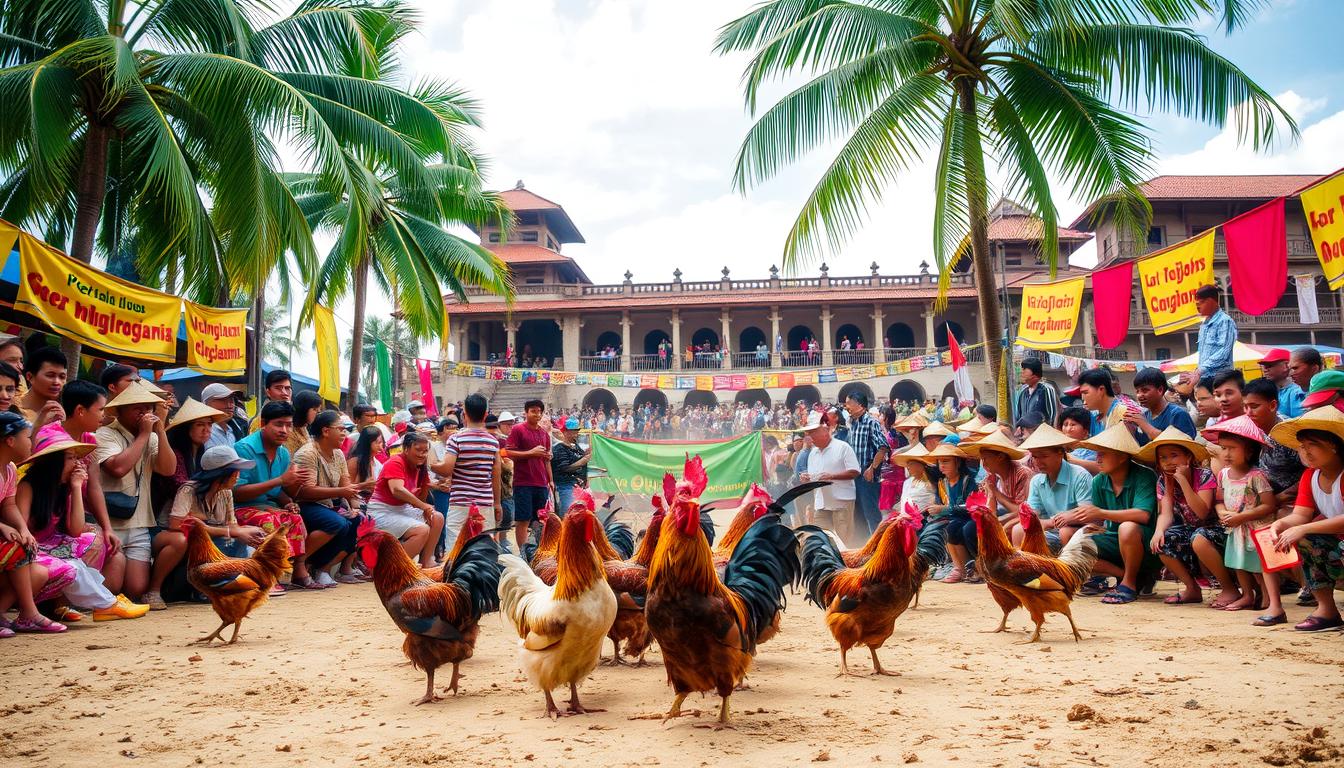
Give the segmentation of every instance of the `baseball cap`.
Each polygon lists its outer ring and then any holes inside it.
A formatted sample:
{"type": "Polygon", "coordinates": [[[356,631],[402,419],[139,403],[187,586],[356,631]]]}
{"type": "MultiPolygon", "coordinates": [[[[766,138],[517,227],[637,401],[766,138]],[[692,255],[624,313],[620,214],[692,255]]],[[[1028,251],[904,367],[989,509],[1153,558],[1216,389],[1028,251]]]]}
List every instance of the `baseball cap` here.
{"type": "Polygon", "coordinates": [[[224,384],[216,382],[208,385],[201,390],[201,400],[204,401],[232,396],[235,392],[224,384]]]}
{"type": "Polygon", "coordinates": [[[424,404],[419,400],[413,400],[408,402],[406,406],[406,410],[408,411],[415,408],[424,407],[424,404]]]}
{"type": "Polygon", "coordinates": [[[1344,393],[1344,371],[1329,370],[1316,373],[1311,379],[1308,393],[1302,402],[1303,408],[1308,409],[1314,408],[1328,404],[1337,397],[1344,393]]]}
{"type": "Polygon", "coordinates": [[[199,461],[200,470],[211,471],[227,468],[233,470],[251,469],[256,465],[255,461],[241,459],[233,446],[225,445],[217,445],[209,448],[204,451],[199,461]]]}
{"type": "Polygon", "coordinates": [[[1081,396],[1081,385],[1076,385],[1072,387],[1063,391],[1062,394],[1066,396],[1077,397],[1081,396]]]}
{"type": "Polygon", "coordinates": [[[1272,348],[1258,363],[1263,366],[1281,362],[1288,362],[1291,356],[1287,350],[1282,348],[1272,348]]]}
{"type": "Polygon", "coordinates": [[[510,411],[504,410],[497,416],[497,421],[501,423],[506,422],[514,422],[518,419],[510,411]]]}

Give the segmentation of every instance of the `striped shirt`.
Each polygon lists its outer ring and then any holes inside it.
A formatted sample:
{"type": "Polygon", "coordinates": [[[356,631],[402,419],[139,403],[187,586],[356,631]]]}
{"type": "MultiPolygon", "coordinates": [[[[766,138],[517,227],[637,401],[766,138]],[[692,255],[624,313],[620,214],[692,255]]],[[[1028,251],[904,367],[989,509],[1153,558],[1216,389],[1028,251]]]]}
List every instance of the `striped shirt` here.
{"type": "Polygon", "coordinates": [[[468,428],[460,430],[449,437],[444,446],[444,453],[457,456],[450,481],[452,503],[457,506],[474,504],[485,507],[493,507],[495,503],[493,487],[493,472],[495,462],[498,458],[500,446],[498,439],[482,428],[468,428]]]}

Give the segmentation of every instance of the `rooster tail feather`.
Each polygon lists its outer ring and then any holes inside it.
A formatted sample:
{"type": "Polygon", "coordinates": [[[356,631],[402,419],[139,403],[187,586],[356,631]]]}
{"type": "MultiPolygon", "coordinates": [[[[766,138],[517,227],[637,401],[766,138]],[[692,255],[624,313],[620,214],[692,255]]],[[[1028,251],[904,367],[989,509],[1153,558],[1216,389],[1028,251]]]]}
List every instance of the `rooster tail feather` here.
{"type": "Polygon", "coordinates": [[[716,531],[715,524],[708,514],[703,514],[705,508],[701,506],[700,527],[706,538],[708,544],[711,548],[714,546],[716,531]]]}
{"type": "Polygon", "coordinates": [[[1068,569],[1077,582],[1073,586],[1074,590],[1087,580],[1091,574],[1098,556],[1098,548],[1090,533],[1083,531],[1078,531],[1062,549],[1058,558],[1068,569]]]}
{"type": "Polygon", "coordinates": [[[945,547],[946,529],[948,524],[946,520],[941,520],[926,524],[920,531],[914,555],[914,572],[922,577],[931,568],[945,556],[945,547]]]}
{"type": "Polygon", "coordinates": [[[499,585],[502,569],[498,560],[499,551],[493,539],[487,533],[475,537],[467,542],[444,576],[445,582],[454,584],[463,590],[470,598],[473,618],[478,619],[483,614],[499,610],[499,585]]]}
{"type": "Polygon", "coordinates": [[[830,485],[830,481],[814,481],[806,483],[802,483],[787,490],[776,499],[768,505],[772,512],[773,511],[779,514],[783,514],[787,505],[795,499],[816,489],[830,485]]]}
{"type": "Polygon", "coordinates": [[[777,612],[785,607],[785,587],[796,582],[799,576],[798,542],[791,529],[780,524],[777,517],[767,516],[755,522],[740,541],[724,571],[723,585],[741,598],[745,606],[749,625],[743,641],[751,646],[745,650],[754,650],[755,639],[761,631],[772,623],[777,612]]]}
{"type": "Polygon", "coordinates": [[[800,533],[802,544],[802,572],[808,599],[820,607],[825,608],[827,603],[823,593],[836,573],[845,568],[841,553],[825,531],[815,526],[801,526],[812,529],[800,533]]]}
{"type": "Polygon", "coordinates": [[[527,597],[535,592],[544,590],[549,593],[550,589],[531,569],[526,562],[513,555],[507,554],[498,554],[498,563],[503,569],[498,583],[499,610],[520,637],[526,636],[526,615],[527,597]]]}
{"type": "Polygon", "coordinates": [[[636,546],[635,534],[630,526],[623,522],[609,521],[604,526],[604,531],[610,544],[618,553],[623,561],[633,557],[636,546]]]}

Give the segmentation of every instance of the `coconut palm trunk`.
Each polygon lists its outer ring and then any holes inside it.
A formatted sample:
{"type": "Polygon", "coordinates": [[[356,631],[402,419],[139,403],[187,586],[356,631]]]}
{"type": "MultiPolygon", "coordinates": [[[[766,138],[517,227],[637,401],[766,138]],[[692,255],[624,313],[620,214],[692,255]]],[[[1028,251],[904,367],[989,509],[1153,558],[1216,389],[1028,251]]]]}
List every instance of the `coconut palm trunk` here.
{"type": "MultiPolygon", "coordinates": [[[[106,195],[108,148],[111,136],[111,129],[91,120],[87,130],[76,192],[76,208],[73,226],[70,256],[86,264],[91,263],[96,236],[106,195]]],[[[71,371],[78,372],[82,345],[79,341],[71,338],[64,338],[61,347],[68,359],[68,366],[71,371]]]]}
{"type": "MultiPolygon", "coordinates": [[[[1000,297],[995,281],[994,266],[988,240],[988,208],[986,194],[984,158],[980,134],[978,129],[966,131],[966,167],[963,172],[966,180],[972,261],[978,297],[982,338],[991,379],[996,391],[994,398],[999,414],[1009,414],[1008,389],[1001,380],[1004,379],[1001,313],[1000,297]]],[[[960,108],[969,125],[976,125],[976,95],[974,83],[969,78],[962,78],[957,83],[960,108]]]]}
{"type": "Polygon", "coordinates": [[[356,265],[353,277],[354,310],[351,346],[349,353],[350,367],[348,377],[348,399],[346,405],[349,414],[358,402],[358,397],[365,328],[367,294],[368,274],[372,256],[371,252],[366,248],[363,258],[356,265]]]}

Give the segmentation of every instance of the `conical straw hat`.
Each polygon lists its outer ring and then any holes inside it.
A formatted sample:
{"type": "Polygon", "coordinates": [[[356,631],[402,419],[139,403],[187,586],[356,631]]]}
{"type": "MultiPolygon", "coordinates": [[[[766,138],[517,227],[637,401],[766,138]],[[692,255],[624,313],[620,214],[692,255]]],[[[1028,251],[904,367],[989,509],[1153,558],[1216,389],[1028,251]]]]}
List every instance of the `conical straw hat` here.
{"type": "Polygon", "coordinates": [[[1273,427],[1270,433],[1271,439],[1286,447],[1296,450],[1302,447],[1297,434],[1306,429],[1325,431],[1344,439],[1344,413],[1332,404],[1312,410],[1296,418],[1284,421],[1273,427]]]}
{"type": "Polygon", "coordinates": [[[1039,448],[1048,448],[1055,447],[1067,450],[1075,445],[1078,441],[1047,424],[1042,424],[1025,440],[1017,448],[1026,451],[1039,448]]]}
{"type": "Polygon", "coordinates": [[[1161,433],[1144,447],[1135,457],[1139,461],[1149,464],[1155,464],[1158,448],[1164,445],[1178,445],[1190,451],[1198,462],[1208,461],[1209,456],[1208,449],[1175,426],[1169,426],[1161,433]]]}
{"type": "Polygon", "coordinates": [[[209,418],[215,423],[220,423],[229,419],[229,415],[208,406],[194,398],[189,398],[171,418],[167,427],[169,429],[204,418],[209,418]]]}
{"type": "Polygon", "coordinates": [[[936,436],[945,437],[955,434],[946,425],[940,422],[933,422],[923,429],[922,436],[924,438],[936,436]]]}
{"type": "Polygon", "coordinates": [[[893,455],[892,461],[903,466],[911,462],[923,462],[925,458],[929,455],[929,451],[921,444],[918,443],[906,450],[893,455]]]}
{"type": "Polygon", "coordinates": [[[140,380],[133,381],[115,397],[106,404],[106,408],[116,408],[122,406],[141,404],[147,404],[156,405],[163,402],[161,398],[148,389],[140,380]]]}
{"type": "Polygon", "coordinates": [[[1099,449],[1116,451],[1136,456],[1141,450],[1127,425],[1123,423],[1118,423],[1108,428],[1086,441],[1081,442],[1080,446],[1095,450],[1099,449]]]}
{"type": "Polygon", "coordinates": [[[946,457],[951,458],[968,458],[968,454],[956,445],[945,442],[938,445],[924,457],[923,461],[927,464],[937,464],[937,459],[946,457]]]}
{"type": "Polygon", "coordinates": [[[979,457],[981,451],[986,449],[1003,453],[1015,460],[1023,458],[1027,453],[1013,443],[1011,439],[1000,430],[996,430],[992,433],[986,434],[978,440],[969,444],[964,441],[960,446],[964,452],[974,457],[979,457]]]}

